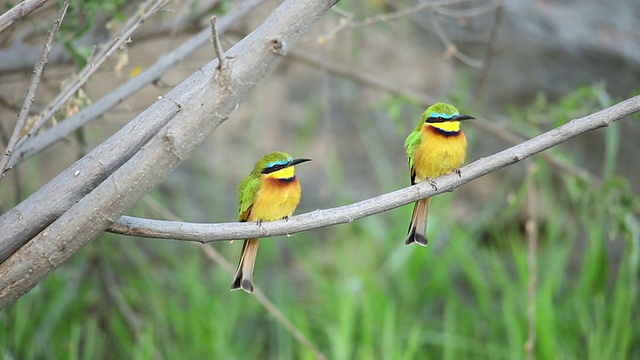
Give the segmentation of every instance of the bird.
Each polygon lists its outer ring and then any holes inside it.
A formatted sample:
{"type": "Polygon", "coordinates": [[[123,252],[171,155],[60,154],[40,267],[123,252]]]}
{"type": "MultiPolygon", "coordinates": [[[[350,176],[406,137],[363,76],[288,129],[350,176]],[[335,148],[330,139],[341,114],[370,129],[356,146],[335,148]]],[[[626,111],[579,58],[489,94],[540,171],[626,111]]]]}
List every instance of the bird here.
{"type": "MultiPolygon", "coordinates": [[[[239,222],[255,222],[259,224],[265,221],[272,221],[282,219],[286,219],[293,214],[301,198],[301,187],[294,171],[294,166],[312,160],[304,158],[293,159],[289,154],[276,151],[266,155],[256,162],[249,176],[240,183],[238,188],[239,222]]],[[[240,260],[231,287],[231,291],[242,289],[249,294],[254,291],[253,274],[259,242],[258,238],[244,239],[240,260]]]]}
{"type": "MultiPolygon", "coordinates": [[[[459,168],[464,161],[466,154],[467,140],[460,126],[460,121],[474,119],[472,116],[460,114],[454,106],[441,102],[437,102],[426,109],[422,115],[416,127],[406,138],[405,145],[409,164],[411,185],[427,181],[435,188],[434,178],[453,172],[460,174],[459,168]]],[[[416,243],[425,247],[428,242],[426,233],[428,210],[430,198],[426,198],[415,203],[410,225],[404,245],[411,245],[416,243]]]]}

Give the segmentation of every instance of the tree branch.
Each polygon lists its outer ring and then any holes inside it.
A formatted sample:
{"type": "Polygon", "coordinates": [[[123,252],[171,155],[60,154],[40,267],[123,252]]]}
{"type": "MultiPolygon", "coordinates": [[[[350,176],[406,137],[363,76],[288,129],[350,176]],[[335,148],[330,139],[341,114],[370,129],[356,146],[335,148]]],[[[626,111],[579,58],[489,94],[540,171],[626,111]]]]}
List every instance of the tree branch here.
{"type": "Polygon", "coordinates": [[[436,179],[438,189],[434,190],[428,182],[415,185],[352,204],[329,209],[315,211],[291,217],[287,220],[264,222],[259,225],[252,223],[226,223],[208,224],[144,219],[127,216],[122,217],[110,227],[108,231],[125,235],[178,240],[195,241],[204,243],[214,241],[264,237],[291,234],[323,227],[352,222],[358,219],[376,214],[445,192],[451,191],[470,181],[525,159],[586,132],[608,126],[612,123],[640,110],[640,95],[590,115],[574,120],[531,139],[495,154],[478,160],[460,169],[461,175],[449,174],[436,179]]]}
{"type": "Polygon", "coordinates": [[[9,160],[19,141],[33,103],[35,99],[36,91],[38,87],[44,67],[48,60],[49,53],[52,47],[53,42],[68,8],[69,0],[65,0],[51,29],[50,30],[39,60],[36,64],[33,73],[24,103],[20,113],[12,135],[8,142],[5,152],[0,157],[0,178],[3,178],[9,160]]]}
{"type": "Polygon", "coordinates": [[[280,5],[263,24],[227,52],[228,56],[234,59],[229,83],[224,88],[211,80],[218,64],[216,60],[203,67],[167,94],[164,98],[142,113],[123,129],[52,181],[59,185],[55,192],[47,195],[48,200],[65,197],[67,188],[77,182],[73,172],[86,170],[79,163],[88,167],[100,165],[102,159],[113,162],[113,157],[104,151],[113,150],[115,142],[140,131],[128,125],[154,121],[156,117],[167,118],[166,124],[134,155],[93,188],[82,198],[74,197],[78,201],[63,214],[0,265],[0,309],[35,286],[45,276],[106,229],[137,201],[158,184],[236,109],[238,105],[269,71],[277,65],[282,58],[307,30],[334,4],[336,0],[287,0],[280,5]],[[276,41],[281,46],[275,51],[273,45],[276,41]],[[173,105],[172,109],[161,108],[169,103],[173,105]]]}
{"type": "Polygon", "coordinates": [[[12,25],[23,17],[43,6],[47,0],[24,0],[16,5],[5,13],[0,15],[0,32],[4,31],[4,30],[12,25]]]}
{"type": "MultiPolygon", "coordinates": [[[[103,114],[160,77],[166,72],[195,51],[201,48],[209,39],[211,29],[204,29],[174,50],[162,56],[151,66],[92,104],[39,135],[31,138],[17,148],[9,163],[11,168],[39,153],[91,121],[98,118],[103,114]]],[[[245,0],[237,5],[220,19],[218,31],[223,32],[265,0],[245,0]]]]}
{"type": "MultiPolygon", "coordinates": [[[[147,110],[148,117],[139,117],[130,122],[117,133],[97,148],[15,207],[0,216],[0,228],[3,232],[0,242],[0,263],[63,213],[106,178],[111,173],[129,159],[180,110],[179,104],[189,100],[189,84],[183,83],[183,87],[178,86],[171,94],[187,94],[186,96],[168,95],[147,110]],[[60,194],[53,198],[51,194],[60,194]]],[[[96,117],[155,79],[183,58],[188,51],[192,51],[208,41],[210,30],[206,29],[174,51],[161,58],[156,64],[79,113],[27,142],[16,150],[10,161],[10,167],[13,161],[20,157],[22,151],[28,151],[32,145],[41,149],[52,144],[89,121],[92,117],[96,117]]],[[[220,19],[220,29],[226,29],[263,0],[247,0],[220,19]]]]}
{"type": "MultiPolygon", "coordinates": [[[[425,107],[433,104],[436,100],[427,94],[407,88],[406,86],[400,83],[390,82],[376,75],[364,72],[354,67],[338,63],[328,62],[323,61],[319,56],[309,54],[299,51],[293,51],[289,57],[307,65],[324,69],[330,73],[335,75],[344,77],[369,87],[386,91],[395,94],[408,97],[417,100],[425,107]]],[[[506,129],[505,125],[479,118],[476,118],[473,125],[482,131],[510,145],[516,145],[526,140],[506,129]]],[[[594,186],[601,182],[588,172],[559,160],[551,154],[544,153],[540,155],[551,165],[594,186]]]]}
{"type": "Polygon", "coordinates": [[[28,139],[34,136],[39,129],[49,120],[50,120],[71,96],[77,92],[111,55],[123,45],[138,28],[141,24],[160,10],[165,4],[167,0],[147,0],[143,7],[149,7],[149,9],[143,13],[136,12],[136,14],[128,20],[121,34],[110,41],[112,42],[104,47],[94,58],[90,59],[86,66],[79,73],[76,80],[70,84],[52,100],[46,110],[37,121],[29,130],[26,135],[20,138],[19,145],[21,145],[28,139]],[[153,5],[150,4],[155,1],[153,5]]]}

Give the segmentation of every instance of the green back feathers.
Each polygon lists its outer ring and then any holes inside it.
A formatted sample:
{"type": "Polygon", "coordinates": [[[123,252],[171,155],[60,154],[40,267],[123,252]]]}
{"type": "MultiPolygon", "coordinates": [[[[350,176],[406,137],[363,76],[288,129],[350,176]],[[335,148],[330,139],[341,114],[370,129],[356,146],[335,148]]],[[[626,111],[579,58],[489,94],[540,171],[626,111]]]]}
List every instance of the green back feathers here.
{"type": "Polygon", "coordinates": [[[291,155],[281,152],[273,152],[266,155],[256,162],[250,175],[247,177],[239,184],[238,191],[239,215],[241,216],[254,202],[261,185],[261,178],[262,170],[270,164],[280,162],[285,163],[292,160],[291,155]]]}
{"type": "Polygon", "coordinates": [[[412,161],[412,155],[416,148],[420,145],[422,138],[421,129],[426,120],[432,117],[441,117],[448,118],[459,114],[459,111],[453,106],[449,104],[438,102],[428,107],[423,113],[416,127],[409,135],[406,139],[404,145],[406,149],[410,168],[413,166],[412,161]]]}

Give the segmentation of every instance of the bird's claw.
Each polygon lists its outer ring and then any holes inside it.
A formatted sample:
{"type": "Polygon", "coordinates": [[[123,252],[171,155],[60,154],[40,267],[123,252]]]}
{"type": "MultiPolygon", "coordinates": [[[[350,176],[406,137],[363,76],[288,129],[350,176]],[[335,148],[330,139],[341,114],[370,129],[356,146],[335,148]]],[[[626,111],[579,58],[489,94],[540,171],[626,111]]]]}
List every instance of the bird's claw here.
{"type": "Polygon", "coordinates": [[[290,220],[289,219],[289,216],[285,216],[282,218],[286,221],[290,220]]]}
{"type": "Polygon", "coordinates": [[[432,179],[428,179],[429,184],[432,186],[433,190],[437,191],[438,190],[437,185],[437,183],[432,179]]]}
{"type": "Polygon", "coordinates": [[[257,220],[256,223],[257,226],[261,227],[262,225],[262,220],[257,220]]]}
{"type": "Polygon", "coordinates": [[[462,176],[461,173],[460,169],[456,168],[452,171],[455,173],[460,177],[462,176]]]}

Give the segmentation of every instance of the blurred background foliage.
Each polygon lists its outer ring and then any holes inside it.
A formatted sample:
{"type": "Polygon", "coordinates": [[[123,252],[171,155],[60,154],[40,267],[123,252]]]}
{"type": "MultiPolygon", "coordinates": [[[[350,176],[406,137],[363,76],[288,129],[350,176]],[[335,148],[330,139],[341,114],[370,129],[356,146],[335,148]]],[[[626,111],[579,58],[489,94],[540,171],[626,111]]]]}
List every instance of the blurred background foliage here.
{"type": "MultiPolygon", "coordinates": [[[[50,275],[44,282],[0,313],[0,350],[7,359],[66,359],[115,358],[155,359],[200,358],[246,359],[255,358],[402,359],[517,359],[531,356],[541,359],[632,359],[640,357],[640,304],[638,294],[640,260],[638,115],[604,129],[589,133],[534,158],[476,180],[453,193],[438,195],[431,205],[428,249],[403,246],[412,208],[407,206],[348,224],[263,241],[256,270],[256,285],[262,290],[255,296],[227,291],[241,243],[218,242],[210,245],[103,235],[50,275]]],[[[430,99],[452,102],[462,111],[526,139],[640,92],[640,46],[631,31],[637,22],[640,6],[631,0],[606,5],[607,18],[597,0],[568,4],[543,1],[453,1],[445,7],[427,7],[421,2],[398,0],[341,1],[223,125],[178,170],[133,209],[130,215],[199,222],[233,221],[237,218],[236,187],[260,156],[275,149],[314,160],[298,169],[304,196],[297,213],[349,203],[409,185],[403,142],[430,99]]],[[[215,55],[212,49],[202,49],[149,87],[63,143],[21,165],[0,187],[0,210],[6,211],[100,142],[215,55]]],[[[205,27],[209,16],[233,8],[235,1],[212,4],[176,0],[140,31],[144,33],[88,83],[82,96],[99,98],[128,78],[115,70],[133,75],[191,35],[191,27],[153,36],[153,28],[187,15],[205,27]],[[208,8],[199,18],[193,12],[208,8]]],[[[86,59],[87,48],[79,39],[109,39],[113,30],[136,11],[137,3],[111,0],[101,2],[75,0],[59,41],[72,55],[73,62],[48,65],[36,105],[43,105],[86,59]]],[[[0,116],[4,133],[9,133],[23,96],[29,73],[2,72],[0,116]]],[[[463,127],[469,140],[468,163],[511,145],[470,121],[463,127]]],[[[223,37],[227,48],[260,23],[279,2],[269,1],[223,37]]],[[[24,20],[16,29],[47,28],[56,9],[54,3],[24,20]]],[[[13,28],[3,43],[6,49],[18,35],[13,28]]]]}

